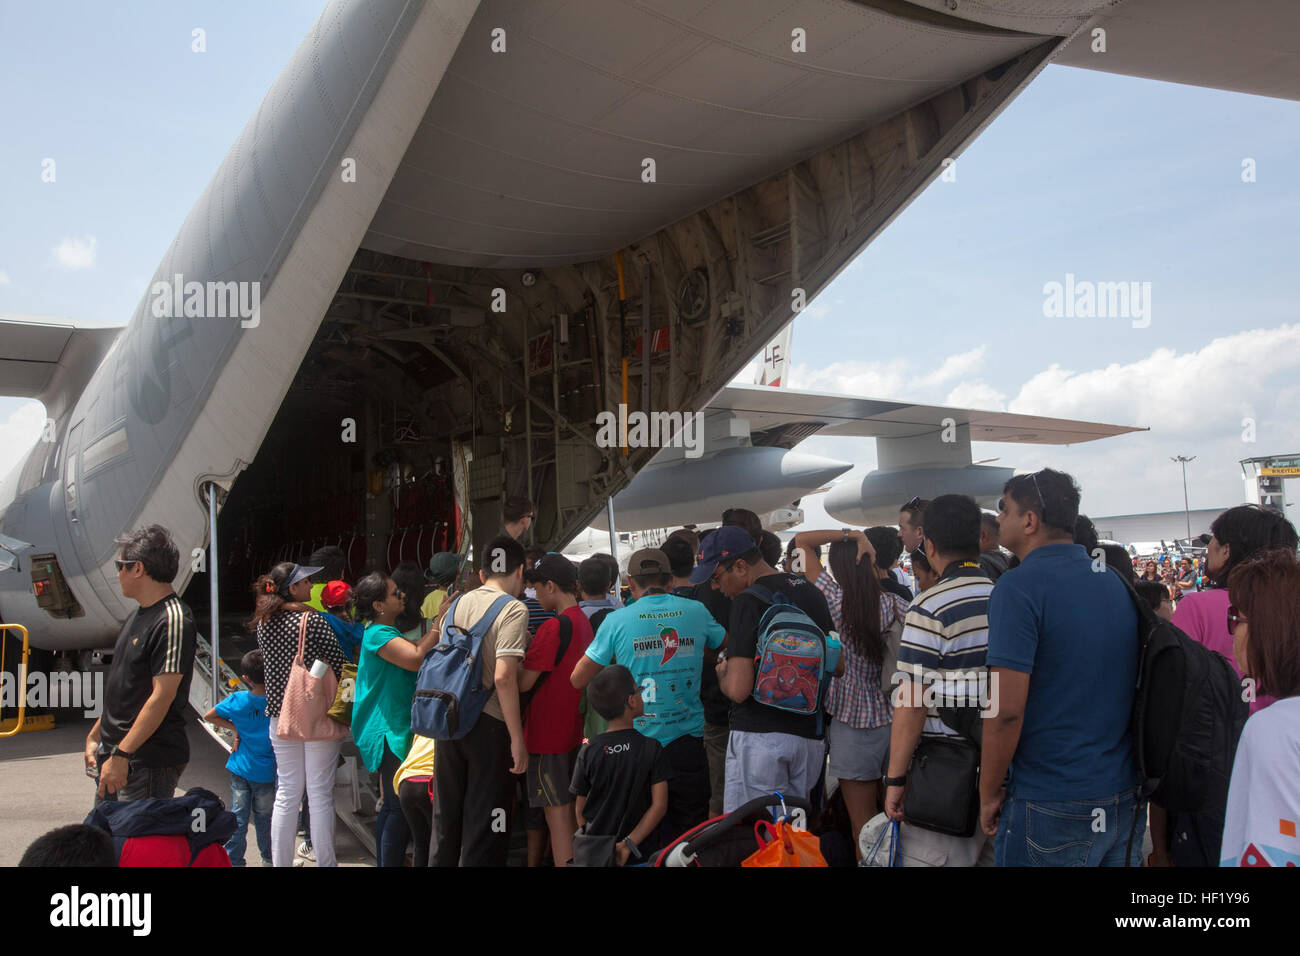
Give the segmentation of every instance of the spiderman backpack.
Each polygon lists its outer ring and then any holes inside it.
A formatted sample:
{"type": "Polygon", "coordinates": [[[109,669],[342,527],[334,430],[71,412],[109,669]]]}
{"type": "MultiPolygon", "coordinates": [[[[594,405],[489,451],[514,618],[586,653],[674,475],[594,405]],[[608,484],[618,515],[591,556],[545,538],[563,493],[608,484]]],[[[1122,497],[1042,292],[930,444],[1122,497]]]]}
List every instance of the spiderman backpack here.
{"type": "Polygon", "coordinates": [[[818,735],[822,732],[822,705],[830,679],[838,665],[841,646],[834,634],[825,634],[806,613],[782,593],[771,591],[759,584],[745,590],[770,605],[760,620],[757,634],[755,687],[751,697],[760,704],[803,716],[816,715],[818,735]]]}

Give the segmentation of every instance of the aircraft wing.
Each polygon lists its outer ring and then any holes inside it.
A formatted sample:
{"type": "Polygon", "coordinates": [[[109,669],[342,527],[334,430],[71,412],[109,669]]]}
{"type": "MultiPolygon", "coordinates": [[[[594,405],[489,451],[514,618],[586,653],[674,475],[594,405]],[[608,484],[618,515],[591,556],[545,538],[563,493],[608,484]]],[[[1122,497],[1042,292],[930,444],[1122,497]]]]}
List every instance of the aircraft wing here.
{"type": "Polygon", "coordinates": [[[1285,0],[1128,0],[1103,12],[1096,23],[1067,46],[1054,62],[1064,65],[1166,81],[1300,101],[1300,4],[1285,0]],[[1106,31],[1106,52],[1094,52],[1091,30],[1100,27],[1106,31]]]}
{"type": "Polygon", "coordinates": [[[1142,427],[1095,423],[1012,413],[916,404],[906,402],[748,385],[732,385],[723,389],[709,404],[706,414],[729,413],[749,421],[752,444],[791,448],[812,434],[902,439],[932,434],[944,427],[947,418],[957,425],[970,425],[970,441],[1003,442],[1034,444],[1073,444],[1146,429],[1142,427]]]}
{"type": "Polygon", "coordinates": [[[52,416],[56,414],[52,409],[75,400],[116,339],[122,327],[85,327],[56,319],[0,312],[0,396],[40,399],[52,416]]]}
{"type": "Polygon", "coordinates": [[[1076,35],[1053,59],[1053,63],[1105,72],[1300,101],[1300,5],[1292,0],[1061,0],[1047,4],[1037,0],[983,0],[959,3],[954,0],[912,0],[911,6],[927,8],[931,16],[961,19],[989,28],[1059,36],[1076,35]]]}

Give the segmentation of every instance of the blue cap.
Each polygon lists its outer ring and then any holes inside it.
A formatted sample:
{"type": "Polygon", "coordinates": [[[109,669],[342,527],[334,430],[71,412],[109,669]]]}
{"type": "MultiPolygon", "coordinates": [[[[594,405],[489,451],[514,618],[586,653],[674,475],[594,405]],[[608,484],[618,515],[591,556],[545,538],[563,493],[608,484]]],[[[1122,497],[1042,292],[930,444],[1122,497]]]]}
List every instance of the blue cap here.
{"type": "Polygon", "coordinates": [[[711,579],[719,563],[731,559],[756,548],[756,543],[744,529],[734,526],[723,526],[708,536],[702,545],[697,557],[697,564],[690,576],[690,583],[700,584],[711,579]]]}

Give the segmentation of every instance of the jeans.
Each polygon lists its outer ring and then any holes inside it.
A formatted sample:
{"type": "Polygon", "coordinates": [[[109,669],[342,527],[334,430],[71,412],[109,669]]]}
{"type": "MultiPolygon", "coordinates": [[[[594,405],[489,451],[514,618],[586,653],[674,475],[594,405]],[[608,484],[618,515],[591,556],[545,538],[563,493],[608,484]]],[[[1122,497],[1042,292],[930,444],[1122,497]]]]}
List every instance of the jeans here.
{"type": "MultiPolygon", "coordinates": [[[[125,784],[114,793],[101,798],[96,791],[95,805],[107,801],[130,801],[149,798],[162,798],[169,799],[173,797],[179,779],[185,768],[185,764],[168,767],[153,767],[145,766],[136,759],[128,762],[128,772],[125,784]]],[[[107,750],[102,747],[97,756],[98,767],[102,769],[103,764],[107,758],[107,750]]]]}
{"type": "Polygon", "coordinates": [[[406,849],[412,833],[401,808],[397,794],[393,787],[393,778],[401,762],[385,743],[379,771],[382,806],[375,820],[375,837],[379,867],[400,867],[404,865],[406,849]]]}
{"type": "Polygon", "coordinates": [[[275,782],[261,783],[251,781],[231,772],[231,812],[235,815],[237,823],[236,829],[225,845],[232,866],[241,867],[245,865],[245,854],[247,842],[247,829],[251,812],[259,851],[264,862],[270,863],[272,859],[271,825],[276,789],[275,782]]]}
{"type": "Polygon", "coordinates": [[[319,868],[337,866],[334,845],[335,818],[333,796],[336,765],[342,744],[339,740],[312,742],[285,741],[277,737],[273,721],[269,734],[277,765],[277,786],[271,824],[271,837],[274,867],[292,867],[295,856],[295,842],[299,805],[306,790],[311,810],[311,840],[319,868]]]}
{"type": "Polygon", "coordinates": [[[1028,801],[1009,794],[1002,809],[995,844],[996,866],[1092,866],[1120,867],[1125,865],[1125,853],[1132,835],[1132,851],[1128,865],[1139,866],[1146,819],[1136,802],[1136,791],[1130,790],[1099,799],[1076,801],[1028,801]]]}

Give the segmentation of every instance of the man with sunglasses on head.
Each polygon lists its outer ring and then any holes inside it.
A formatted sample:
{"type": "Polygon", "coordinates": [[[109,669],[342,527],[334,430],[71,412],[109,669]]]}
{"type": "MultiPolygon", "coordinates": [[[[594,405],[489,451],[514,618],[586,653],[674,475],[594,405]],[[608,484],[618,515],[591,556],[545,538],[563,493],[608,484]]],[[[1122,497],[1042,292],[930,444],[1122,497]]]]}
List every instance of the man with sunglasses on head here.
{"type": "MultiPolygon", "coordinates": [[[[917,496],[911,499],[900,508],[899,519],[899,532],[903,542],[904,550],[908,553],[918,550],[923,550],[924,535],[923,516],[930,501],[917,496]]],[[[921,589],[915,579],[909,582],[900,575],[894,575],[905,585],[909,585],[914,593],[919,593],[921,589]]]]}
{"type": "Polygon", "coordinates": [[[922,520],[924,513],[930,502],[917,496],[913,498],[901,507],[899,515],[899,529],[903,542],[905,550],[909,552],[921,548],[924,535],[922,520]]]}
{"type": "MultiPolygon", "coordinates": [[[[756,585],[786,595],[827,635],[835,629],[824,594],[803,578],[779,572],[764,560],[752,537],[740,527],[723,526],[703,543],[691,581],[699,583],[709,581],[731,601],[725,660],[718,664],[717,673],[722,691],[731,701],[724,788],[724,812],[730,812],[753,798],[777,792],[807,800],[821,774],[826,756],[824,737],[815,714],[803,715],[767,706],[753,699],[760,621],[770,605],[746,589],[756,585]]],[[[844,673],[842,657],[836,674],[844,673]]]]}
{"type": "Polygon", "coordinates": [[[138,603],[119,633],[106,683],[102,714],[88,733],[85,751],[86,773],[97,778],[96,804],[103,800],[134,800],[154,797],[171,798],[190,755],[183,714],[188,703],[196,640],[195,624],[191,610],[175,593],[171,585],[179,569],[179,553],[166,528],[153,525],[118,537],[117,577],[123,596],[138,603]]]}
{"type": "Polygon", "coordinates": [[[981,827],[994,838],[997,866],[1123,866],[1132,833],[1132,866],[1140,861],[1144,819],[1136,800],[1137,776],[1129,726],[1134,699],[1138,660],[1137,615],[1125,583],[1073,541],[1081,494],[1070,475],[1048,469],[1008,480],[999,509],[1000,542],[1022,562],[999,578],[990,598],[987,660],[997,713],[984,721],[980,789],[981,827]]]}

